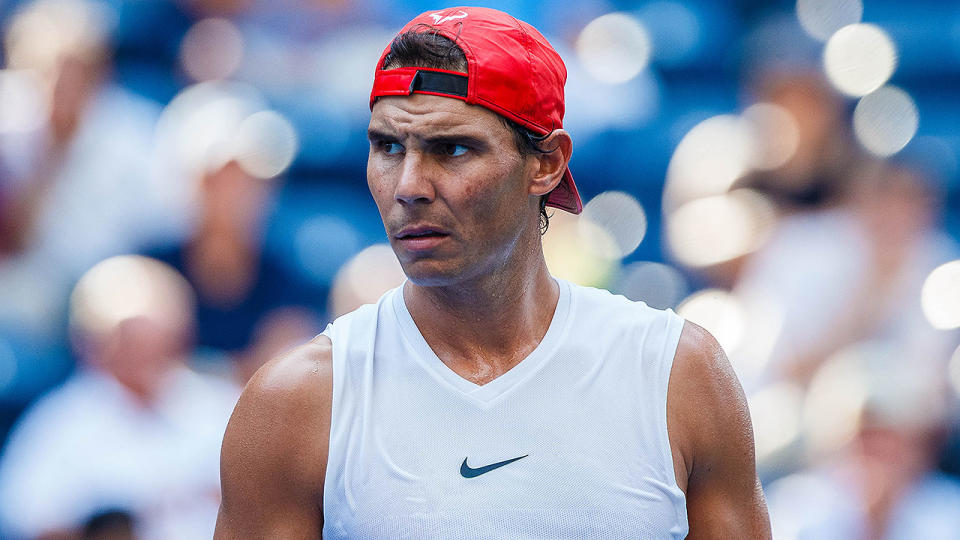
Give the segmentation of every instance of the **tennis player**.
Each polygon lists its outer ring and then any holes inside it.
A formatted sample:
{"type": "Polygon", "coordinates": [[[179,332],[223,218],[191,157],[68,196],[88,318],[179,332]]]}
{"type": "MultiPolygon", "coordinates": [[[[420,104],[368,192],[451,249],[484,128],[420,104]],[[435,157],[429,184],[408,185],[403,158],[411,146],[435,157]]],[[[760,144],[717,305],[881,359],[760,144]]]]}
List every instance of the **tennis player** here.
{"type": "Polygon", "coordinates": [[[536,28],[492,9],[462,7],[424,13],[407,24],[379,58],[372,92],[367,179],[391,244],[408,278],[404,285],[336,321],[310,343],[264,366],[246,387],[227,430],[222,451],[223,496],[216,538],[439,538],[767,538],[771,534],[763,495],[757,478],[751,424],[741,388],[721,348],[707,332],[672,313],[550,276],[540,243],[547,205],[578,214],[582,205],[570,172],[571,138],[563,129],[565,66],[536,28]]]}

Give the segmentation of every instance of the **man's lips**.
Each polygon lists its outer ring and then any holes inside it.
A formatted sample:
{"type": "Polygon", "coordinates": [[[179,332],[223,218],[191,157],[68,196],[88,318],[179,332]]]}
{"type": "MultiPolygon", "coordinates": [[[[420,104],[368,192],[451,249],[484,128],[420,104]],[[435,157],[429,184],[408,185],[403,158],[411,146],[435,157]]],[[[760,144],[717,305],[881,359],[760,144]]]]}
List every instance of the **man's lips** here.
{"type": "Polygon", "coordinates": [[[443,229],[439,227],[428,225],[418,225],[416,226],[409,226],[404,228],[394,236],[401,245],[408,250],[417,251],[432,249],[439,245],[449,234],[443,229]]]}
{"type": "Polygon", "coordinates": [[[399,239],[404,239],[412,237],[437,236],[447,236],[448,234],[445,230],[437,226],[427,225],[417,225],[404,228],[394,236],[399,239]]]}

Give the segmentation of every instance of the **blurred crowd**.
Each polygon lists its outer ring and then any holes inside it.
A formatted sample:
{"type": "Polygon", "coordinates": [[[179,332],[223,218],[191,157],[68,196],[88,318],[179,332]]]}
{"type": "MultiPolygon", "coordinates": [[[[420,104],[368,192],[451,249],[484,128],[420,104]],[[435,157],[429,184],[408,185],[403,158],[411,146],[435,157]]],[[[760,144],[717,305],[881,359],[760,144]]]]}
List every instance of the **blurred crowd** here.
{"type": "MultiPolygon", "coordinates": [[[[312,337],[336,316],[375,299],[404,280],[365,185],[367,99],[375,60],[396,29],[415,14],[447,4],[393,0],[24,0],[0,3],[0,538],[210,538],[219,501],[219,447],[226,422],[244,383],[263,362],[312,337]]],[[[553,214],[543,244],[553,274],[675,311],[710,330],[724,346],[744,385],[753,417],[759,466],[777,538],[960,538],[960,333],[960,193],[957,165],[960,154],[960,10],[944,2],[876,0],[560,2],[487,2],[541,28],[568,63],[566,126],[575,140],[573,167],[586,205],[583,215],[553,214]]]]}

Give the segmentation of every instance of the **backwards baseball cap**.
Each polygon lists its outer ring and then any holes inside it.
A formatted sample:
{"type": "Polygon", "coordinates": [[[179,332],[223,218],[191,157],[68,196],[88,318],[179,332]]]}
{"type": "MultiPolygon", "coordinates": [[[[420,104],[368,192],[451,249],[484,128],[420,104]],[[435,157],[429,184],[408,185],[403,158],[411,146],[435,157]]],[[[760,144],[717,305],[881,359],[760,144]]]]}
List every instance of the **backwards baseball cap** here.
{"type": "MultiPolygon", "coordinates": [[[[423,67],[404,67],[384,69],[385,58],[390,51],[389,44],[380,57],[370,98],[371,110],[377,98],[385,96],[408,96],[414,93],[443,96],[463,100],[468,104],[482,106],[520,125],[538,135],[546,135],[562,126],[566,69],[561,58],[544,37],[532,26],[500,11],[477,7],[457,7],[421,14],[405,25],[398,35],[411,31],[436,33],[453,41],[463,52],[467,61],[467,73],[423,67]]],[[[581,200],[568,167],[559,185],[548,194],[547,205],[578,214],[583,210],[581,200]]]]}

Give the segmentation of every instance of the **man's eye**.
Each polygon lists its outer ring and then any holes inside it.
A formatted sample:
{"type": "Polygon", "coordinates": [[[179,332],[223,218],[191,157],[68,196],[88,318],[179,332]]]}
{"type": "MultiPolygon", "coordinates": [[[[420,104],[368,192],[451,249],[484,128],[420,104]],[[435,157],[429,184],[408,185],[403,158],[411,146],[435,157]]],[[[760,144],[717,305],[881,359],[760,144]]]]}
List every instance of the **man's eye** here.
{"type": "Polygon", "coordinates": [[[403,147],[401,144],[394,142],[381,142],[379,144],[380,148],[384,153],[389,154],[399,154],[403,152],[403,147]]]}
{"type": "Polygon", "coordinates": [[[467,146],[456,144],[442,144],[441,149],[443,154],[451,157],[455,157],[464,155],[468,150],[467,146]]]}

